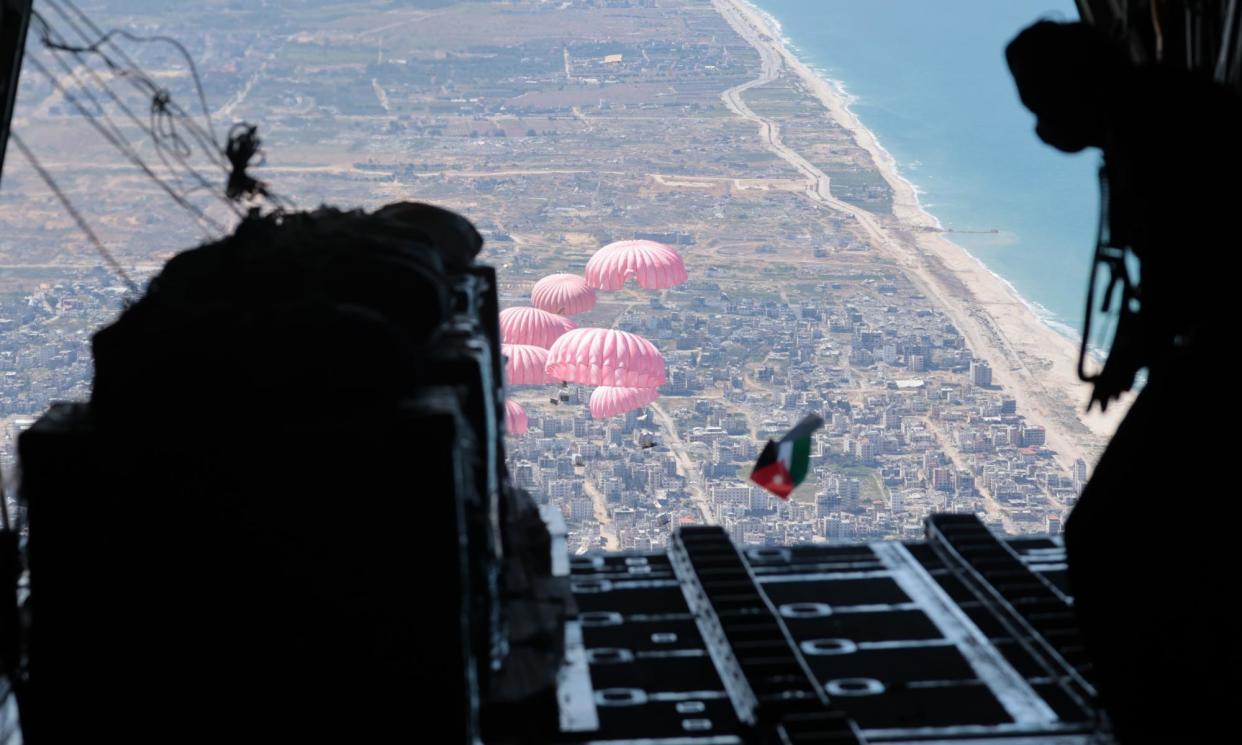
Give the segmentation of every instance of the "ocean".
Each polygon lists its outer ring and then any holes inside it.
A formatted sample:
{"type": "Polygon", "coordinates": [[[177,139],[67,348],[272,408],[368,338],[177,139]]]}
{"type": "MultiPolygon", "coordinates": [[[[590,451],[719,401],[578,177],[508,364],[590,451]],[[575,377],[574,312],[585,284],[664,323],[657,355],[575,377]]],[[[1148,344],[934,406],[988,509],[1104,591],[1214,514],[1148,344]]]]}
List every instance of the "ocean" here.
{"type": "Polygon", "coordinates": [[[1004,62],[1004,45],[1025,26],[1042,18],[1076,19],[1073,0],[752,0],[754,5],[778,20],[787,42],[806,64],[840,85],[854,99],[850,107],[896,160],[900,174],[918,188],[922,205],[948,229],[1000,232],[949,236],[1006,281],[1055,328],[1078,336],[1097,224],[1097,154],[1064,155],[1043,144],[1034,136],[1034,118],[1022,107],[1004,62]]]}

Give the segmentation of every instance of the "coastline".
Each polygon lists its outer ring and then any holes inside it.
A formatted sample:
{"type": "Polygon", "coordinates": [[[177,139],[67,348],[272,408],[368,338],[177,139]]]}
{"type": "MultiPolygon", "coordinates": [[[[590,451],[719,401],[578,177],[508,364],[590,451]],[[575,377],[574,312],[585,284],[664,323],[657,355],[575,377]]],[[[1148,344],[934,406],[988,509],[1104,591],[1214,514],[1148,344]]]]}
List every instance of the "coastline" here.
{"type": "MultiPolygon", "coordinates": [[[[779,21],[746,0],[713,0],[713,5],[736,31],[759,52],[767,76],[773,64],[798,78],[821,103],[834,121],[851,133],[857,144],[869,154],[893,193],[893,216],[878,216],[840,202],[832,196],[828,177],[780,142],[773,123],[760,124],[776,152],[809,177],[808,197],[854,216],[871,236],[876,249],[891,256],[947,313],[967,339],[974,354],[989,361],[994,381],[1012,394],[1026,418],[1047,428],[1047,444],[1066,468],[1080,457],[1092,467],[1102,448],[1126,412],[1132,395],[1110,406],[1107,412],[1084,413],[1091,387],[1077,379],[1078,341],[1053,327],[1013,286],[971,253],[942,235],[940,222],[920,204],[916,186],[901,174],[896,160],[850,109],[848,95],[839,83],[834,83],[802,62],[782,36],[779,21]]],[[[740,115],[759,120],[740,100],[739,93],[767,81],[761,78],[724,93],[725,101],[740,115]]]]}
{"type": "MultiPolygon", "coordinates": [[[[887,181],[891,181],[889,175],[903,183],[908,189],[919,216],[929,220],[934,228],[946,234],[954,232],[945,226],[939,217],[931,213],[930,208],[922,203],[921,195],[925,194],[924,190],[902,172],[900,163],[868,128],[868,133],[881,157],[872,156],[887,181]]],[[[987,265],[983,259],[959,244],[954,243],[1009,289],[1010,293],[1027,305],[1028,309],[1056,332],[1067,338],[1076,345],[1081,344],[1081,335],[1076,328],[1058,318],[1053,311],[1023,295],[1012,281],[987,265]]],[[[843,81],[834,78],[824,69],[807,65],[810,74],[823,81],[832,88],[844,107],[857,122],[857,126],[866,129],[850,107],[857,99],[848,89],[843,81]]],[[[783,33],[783,24],[770,12],[756,6],[752,0],[741,0],[764,20],[793,58],[797,58],[801,49],[783,33]]],[[[1098,362],[1103,363],[1105,350],[1091,348],[1091,352],[1098,362]]]]}

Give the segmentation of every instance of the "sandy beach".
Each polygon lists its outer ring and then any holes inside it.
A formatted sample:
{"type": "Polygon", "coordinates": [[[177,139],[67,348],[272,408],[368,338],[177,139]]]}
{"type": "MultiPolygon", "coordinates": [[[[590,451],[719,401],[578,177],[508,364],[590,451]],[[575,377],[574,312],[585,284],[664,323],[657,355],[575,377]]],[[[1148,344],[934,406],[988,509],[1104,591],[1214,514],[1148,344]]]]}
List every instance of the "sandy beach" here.
{"type": "Polygon", "coordinates": [[[713,4],[732,27],[759,52],[762,64],[760,77],[724,93],[724,100],[736,114],[755,122],[770,148],[808,178],[806,196],[826,207],[852,215],[869,235],[875,248],[896,260],[919,288],[937,300],[965,337],[974,355],[990,362],[994,382],[1015,397],[1020,414],[1047,429],[1047,445],[1067,469],[1080,457],[1092,466],[1129,405],[1129,398],[1109,407],[1108,413],[1084,413],[1091,387],[1077,378],[1078,343],[1045,323],[1014,289],[961,247],[944,237],[935,218],[923,209],[912,184],[900,176],[895,161],[851,111],[839,88],[809,68],[790,51],[771,19],[743,0],[713,0],[713,4]],[[822,103],[831,118],[852,133],[859,146],[868,151],[893,192],[893,215],[876,215],[834,198],[828,176],[780,140],[779,123],[763,119],[748,108],[740,94],[784,74],[795,76],[822,103]]]}

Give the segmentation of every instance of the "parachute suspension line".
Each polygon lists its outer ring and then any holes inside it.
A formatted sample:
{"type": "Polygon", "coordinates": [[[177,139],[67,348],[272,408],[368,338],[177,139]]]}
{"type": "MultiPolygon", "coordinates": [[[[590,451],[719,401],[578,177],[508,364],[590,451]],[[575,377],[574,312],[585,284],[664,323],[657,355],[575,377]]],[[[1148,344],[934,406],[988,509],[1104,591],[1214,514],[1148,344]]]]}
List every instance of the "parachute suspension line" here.
{"type": "MultiPolygon", "coordinates": [[[[79,47],[55,41],[48,48],[80,54],[96,54],[114,74],[127,80],[141,93],[151,100],[151,126],[144,128],[156,144],[157,152],[168,150],[187,169],[198,185],[229,203],[230,209],[240,216],[244,214],[234,203],[183,160],[191,154],[191,148],[176,127],[176,121],[180,120],[187,131],[211,161],[231,180],[235,169],[226,152],[227,144],[221,144],[214,128],[200,73],[188,49],[177,39],[166,36],[141,36],[119,29],[104,31],[71,0],[41,0],[54,9],[66,23],[85,43],[79,47]],[[174,47],[185,61],[191,75],[203,114],[204,128],[184,109],[174,101],[168,91],[157,84],[147,72],[115,41],[114,36],[136,43],[165,43],[174,47]],[[114,51],[118,59],[114,59],[105,47],[114,51]]],[[[250,194],[264,197],[279,210],[294,208],[291,200],[275,195],[265,184],[263,191],[250,194]]]]}
{"type": "MultiPolygon", "coordinates": [[[[66,76],[72,78],[84,97],[88,99],[105,120],[108,125],[117,136],[123,138],[118,127],[103,112],[103,107],[82,81],[78,77],[75,71],[64,63],[60,58],[56,57],[57,61],[65,72],[66,76]]],[[[40,39],[45,48],[58,49],[57,43],[51,39],[52,30],[46,19],[37,11],[32,11],[31,22],[38,27],[40,39]]],[[[82,65],[89,72],[93,72],[90,68],[82,65]]]]}
{"type": "Polygon", "coordinates": [[[33,67],[46,77],[55,89],[81,113],[102,136],[162,189],[180,206],[189,212],[200,221],[210,226],[221,235],[228,232],[223,225],[206,214],[202,209],[190,202],[158,176],[151,169],[126,142],[119,138],[97,120],[94,114],[87,109],[80,100],[66,89],[55,75],[35,57],[31,56],[28,61],[33,67]]]}
{"type": "Polygon", "coordinates": [[[1094,25],[1095,21],[1093,15],[1090,4],[1087,0],[1077,0],[1076,4],[1078,8],[1080,16],[1084,21],[1090,25],[1094,25]]]}
{"type": "Polygon", "coordinates": [[[5,532],[10,532],[12,529],[12,522],[10,515],[8,504],[8,495],[3,476],[3,470],[0,468],[0,528],[5,532]]]}
{"type": "Polygon", "coordinates": [[[1163,62],[1164,50],[1164,36],[1163,25],[1160,16],[1160,12],[1157,0],[1153,0],[1150,4],[1150,11],[1154,35],[1155,59],[1157,63],[1163,62]]]}
{"type": "MultiPolygon", "coordinates": [[[[85,68],[93,71],[83,58],[83,54],[92,54],[99,57],[114,74],[127,80],[146,98],[150,98],[153,113],[175,114],[186,120],[187,127],[199,142],[209,159],[222,170],[226,169],[213,133],[204,137],[199,137],[199,128],[188,115],[173,103],[167,91],[159,86],[135,63],[126,56],[126,65],[119,64],[99,47],[111,38],[112,32],[94,41],[55,0],[42,0],[48,3],[74,32],[88,42],[86,46],[69,45],[63,38],[58,40],[52,39],[47,32],[51,28],[46,18],[36,12],[33,17],[46,29],[41,42],[50,50],[71,52],[85,68]]],[[[206,116],[205,101],[197,71],[184,48],[177,41],[163,37],[139,37],[120,31],[114,33],[136,41],[166,40],[175,45],[185,55],[200,95],[204,103],[204,112],[206,116]]],[[[187,146],[176,133],[172,150],[189,150],[187,146]]],[[[159,148],[164,144],[154,131],[154,127],[149,132],[159,148]]],[[[113,44],[117,51],[125,55],[120,47],[113,44]]],[[[97,83],[106,88],[106,84],[96,78],[97,83]]],[[[114,100],[119,98],[108,89],[114,100]]],[[[210,118],[206,117],[210,129],[210,118]]]]}
{"type": "Polygon", "coordinates": [[[1092,325],[1092,316],[1095,311],[1095,296],[1098,274],[1101,267],[1106,267],[1110,274],[1099,309],[1101,313],[1110,313],[1115,290],[1120,286],[1122,292],[1118,309],[1118,324],[1123,316],[1134,315],[1133,303],[1139,296],[1125,262],[1127,247],[1114,244],[1108,228],[1110,217],[1108,208],[1110,189],[1105,167],[1101,165],[1099,172],[1100,194],[1100,220],[1097,233],[1097,244],[1090,275],[1077,372],[1081,381],[1092,383],[1098,382],[1100,374],[1088,374],[1086,368],[1092,325]]]}
{"type": "MultiPolygon", "coordinates": [[[[42,42],[49,50],[70,52],[98,87],[102,89],[131,122],[152,139],[157,155],[180,188],[182,176],[169,160],[170,155],[198,185],[189,191],[182,188],[181,197],[197,189],[204,189],[218,198],[240,217],[245,215],[233,202],[223,197],[209,181],[186,160],[194,152],[175,129],[175,120],[168,113],[169,96],[166,90],[160,89],[153,95],[148,123],[144,123],[114,90],[99,75],[86,61],[82,52],[53,38],[54,31],[45,18],[36,12],[32,17],[40,25],[42,42]]],[[[108,115],[103,106],[82,81],[75,70],[57,55],[55,59],[68,76],[72,78],[118,140],[123,141],[132,152],[132,146],[121,130],[108,115]]]]}
{"type": "Polygon", "coordinates": [[[165,43],[174,47],[184,59],[191,74],[203,113],[206,130],[202,130],[188,113],[176,105],[174,113],[186,119],[192,131],[196,131],[211,144],[210,150],[219,166],[224,167],[220,144],[215,132],[200,75],[192,56],[181,42],[174,38],[166,36],[143,36],[132,34],[121,29],[113,29],[105,33],[71,0],[40,0],[50,5],[87,44],[76,50],[98,54],[111,69],[128,78],[150,95],[154,95],[159,89],[152,79],[112,38],[118,36],[134,43],[165,43]],[[122,68],[101,49],[106,44],[113,48],[124,64],[122,68]],[[91,33],[84,31],[61,6],[68,7],[91,33]]]}
{"type": "Polygon", "coordinates": [[[1100,209],[1099,223],[1097,229],[1097,243],[1089,278],[1086,306],[1083,323],[1077,372],[1079,379],[1089,383],[1094,382],[1097,376],[1088,374],[1086,370],[1086,362],[1089,352],[1090,337],[1092,329],[1092,315],[1095,310],[1095,290],[1098,271],[1101,263],[1101,253],[1107,241],[1108,208],[1108,184],[1104,166],[1099,167],[1100,209]]]}
{"type": "MultiPolygon", "coordinates": [[[[151,108],[157,112],[175,109],[172,113],[185,120],[189,130],[213,164],[223,171],[227,171],[219,146],[212,137],[205,135],[193,120],[170,100],[165,90],[152,81],[148,75],[134,64],[127,66],[118,63],[91,41],[91,37],[53,0],[43,0],[51,5],[74,32],[89,43],[85,46],[70,45],[63,40],[54,40],[45,35],[42,40],[45,46],[54,51],[66,51],[74,54],[82,65],[90,69],[80,55],[89,54],[98,56],[115,76],[125,79],[145,98],[152,100],[151,108]]],[[[167,146],[154,131],[148,131],[158,148],[167,146]]],[[[185,149],[185,143],[172,143],[172,150],[185,149]]],[[[47,19],[36,13],[35,18],[48,28],[47,19]]],[[[134,39],[143,40],[141,36],[134,39]]]]}
{"type": "Polygon", "coordinates": [[[77,209],[24,142],[17,132],[10,132],[10,139],[63,206],[112,272],[124,282],[130,292],[136,293],[140,290],[137,285],[117,260],[103,244],[77,209]]]}
{"type": "Polygon", "coordinates": [[[1229,0],[1216,67],[1214,73],[1215,80],[1219,83],[1229,83],[1229,62],[1230,54],[1234,45],[1234,36],[1240,33],[1242,29],[1238,29],[1239,17],[1238,0],[1229,0]]]}
{"type": "Polygon", "coordinates": [[[1184,9],[1185,53],[1186,57],[1185,62],[1185,68],[1188,70],[1193,70],[1195,66],[1196,50],[1196,39],[1194,33],[1194,28],[1196,20],[1193,10],[1188,3],[1184,9]]]}

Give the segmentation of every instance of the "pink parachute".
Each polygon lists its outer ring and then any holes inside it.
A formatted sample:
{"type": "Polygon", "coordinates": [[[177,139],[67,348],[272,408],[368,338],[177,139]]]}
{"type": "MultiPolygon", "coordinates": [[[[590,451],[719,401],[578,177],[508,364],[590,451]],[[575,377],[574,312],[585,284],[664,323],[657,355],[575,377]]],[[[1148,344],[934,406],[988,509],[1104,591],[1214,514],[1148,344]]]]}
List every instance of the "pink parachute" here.
{"type": "Polygon", "coordinates": [[[511,399],[506,399],[505,403],[506,411],[506,429],[508,433],[516,435],[526,433],[528,429],[528,417],[523,407],[515,401],[511,399]]]}
{"type": "Polygon", "coordinates": [[[660,289],[671,288],[684,282],[688,279],[682,258],[674,249],[661,243],[645,240],[626,240],[612,243],[598,250],[586,264],[586,284],[593,288],[613,291],[621,289],[630,277],[634,277],[641,288],[660,289]]]}
{"type": "Polygon", "coordinates": [[[541,279],[534,285],[531,295],[532,305],[542,310],[568,316],[590,311],[596,304],[595,290],[588,286],[584,278],[577,275],[561,273],[550,275],[541,279]]]}
{"type": "Polygon", "coordinates": [[[537,346],[525,344],[502,344],[502,352],[507,358],[506,366],[507,382],[511,385],[542,385],[558,382],[545,373],[548,350],[537,346]]]}
{"type": "Polygon", "coordinates": [[[586,385],[655,388],[665,383],[665,365],[661,354],[651,342],[640,336],[619,330],[598,328],[583,328],[570,331],[554,342],[548,354],[547,373],[557,379],[586,385]]]}
{"type": "Polygon", "coordinates": [[[648,404],[656,400],[660,395],[655,388],[600,386],[593,391],[590,398],[589,407],[593,418],[600,419],[619,415],[648,404]]]}
{"type": "Polygon", "coordinates": [[[547,348],[563,334],[570,330],[577,328],[577,324],[564,317],[531,307],[514,307],[503,310],[499,313],[499,318],[502,341],[509,344],[527,344],[547,348]]]}

